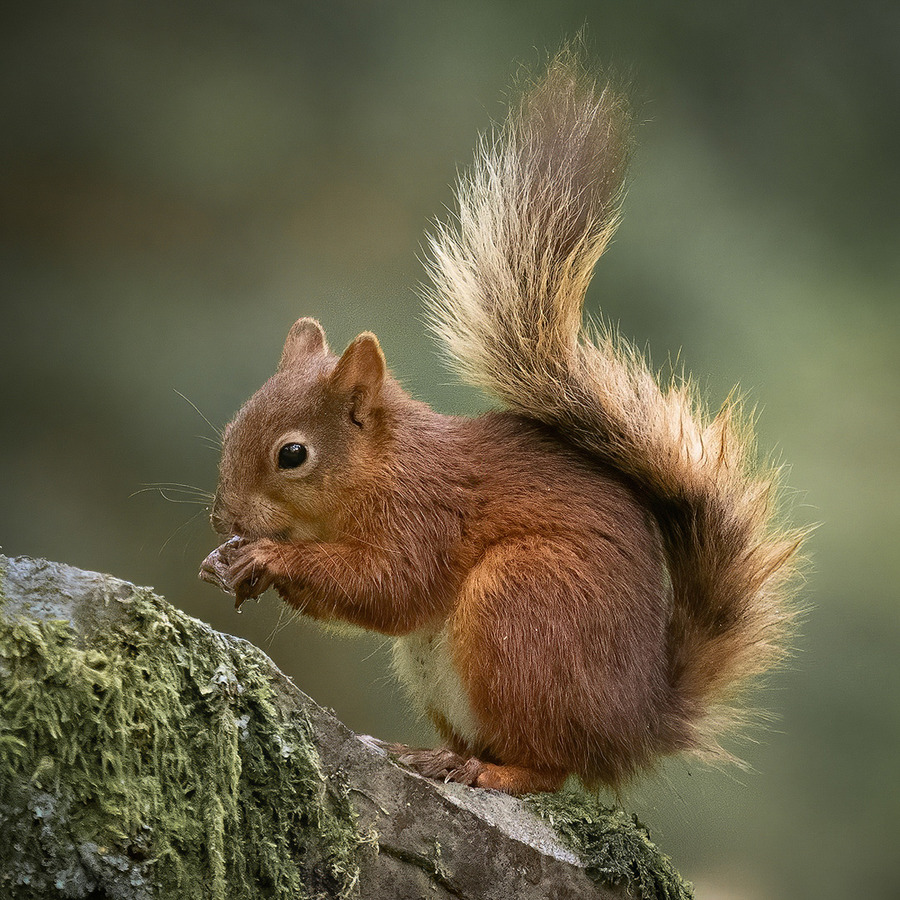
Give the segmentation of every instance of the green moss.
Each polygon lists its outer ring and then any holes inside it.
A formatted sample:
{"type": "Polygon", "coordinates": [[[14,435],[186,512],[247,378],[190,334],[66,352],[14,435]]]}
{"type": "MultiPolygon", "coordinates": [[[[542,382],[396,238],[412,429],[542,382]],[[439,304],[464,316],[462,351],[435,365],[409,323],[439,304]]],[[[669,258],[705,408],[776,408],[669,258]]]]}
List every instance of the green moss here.
{"type": "Polygon", "coordinates": [[[0,860],[0,895],[19,898],[104,896],[128,898],[327,898],[348,896],[355,887],[359,841],[346,795],[323,778],[307,722],[278,704],[269,661],[252,646],[223,638],[146,590],[138,589],[122,601],[126,614],[110,618],[108,628],[94,630],[87,645],[66,620],[12,618],[0,597],[0,860]]]}
{"type": "Polygon", "coordinates": [[[593,880],[609,885],[627,885],[633,895],[644,900],[690,900],[693,896],[691,886],[681,878],[668,858],[651,842],[648,831],[637,819],[620,808],[605,806],[595,797],[573,787],[554,794],[529,795],[525,802],[533,811],[552,825],[564,843],[576,853],[585,865],[587,873],[593,880]]]}

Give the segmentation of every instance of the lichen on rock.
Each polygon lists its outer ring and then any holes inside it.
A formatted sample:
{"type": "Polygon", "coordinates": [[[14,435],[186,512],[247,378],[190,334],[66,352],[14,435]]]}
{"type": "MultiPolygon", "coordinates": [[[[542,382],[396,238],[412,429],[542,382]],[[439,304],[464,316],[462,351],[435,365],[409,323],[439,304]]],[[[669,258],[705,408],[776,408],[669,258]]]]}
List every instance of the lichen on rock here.
{"type": "MultiPolygon", "coordinates": [[[[98,615],[86,632],[55,612],[52,596],[26,610],[5,600],[0,579],[0,843],[4,863],[0,871],[0,895],[27,898],[107,896],[132,900],[154,897],[182,897],[239,900],[261,897],[317,898],[350,896],[358,876],[357,853],[360,844],[348,795],[337,780],[324,778],[307,720],[282,704],[272,686],[272,663],[251,644],[226,638],[178,611],[150,591],[96,575],[98,615]]],[[[52,594],[53,572],[43,571],[48,590],[52,594]]]]}
{"type": "Polygon", "coordinates": [[[626,886],[633,896],[655,900],[691,900],[693,893],[691,886],[680,876],[670,861],[650,839],[649,831],[637,819],[620,808],[606,806],[597,797],[576,787],[553,794],[528,795],[526,805],[543,819],[549,822],[564,843],[576,853],[584,865],[587,873],[597,883],[626,886]]]}

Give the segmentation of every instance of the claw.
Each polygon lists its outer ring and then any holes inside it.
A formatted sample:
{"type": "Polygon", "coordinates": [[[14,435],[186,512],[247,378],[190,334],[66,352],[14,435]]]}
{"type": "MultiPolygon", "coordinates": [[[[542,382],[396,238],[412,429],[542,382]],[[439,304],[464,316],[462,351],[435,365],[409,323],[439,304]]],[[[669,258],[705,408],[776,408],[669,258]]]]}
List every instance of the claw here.
{"type": "MultiPolygon", "coordinates": [[[[427,749],[413,749],[400,746],[401,752],[396,754],[397,760],[422,775],[432,779],[458,783],[474,787],[479,776],[484,769],[484,764],[475,757],[465,757],[447,748],[427,749]]],[[[390,745],[386,749],[391,750],[390,745]]]]}
{"type": "Polygon", "coordinates": [[[209,582],[235,597],[235,608],[239,610],[243,602],[250,597],[257,597],[271,585],[272,580],[264,566],[260,566],[251,554],[249,558],[242,558],[242,553],[252,542],[246,538],[235,535],[211,552],[202,563],[199,573],[200,579],[209,582]]]}
{"type": "Polygon", "coordinates": [[[222,557],[222,546],[212,551],[204,560],[198,574],[199,578],[218,587],[227,593],[234,593],[227,580],[227,563],[222,557]]]}
{"type": "Polygon", "coordinates": [[[484,769],[484,764],[476,758],[472,757],[448,773],[444,780],[445,782],[454,782],[469,786],[476,786],[479,776],[484,769]]]}
{"type": "Polygon", "coordinates": [[[407,749],[404,745],[395,744],[381,740],[370,735],[358,734],[357,737],[364,745],[382,755],[393,755],[397,756],[402,752],[407,749]]]}

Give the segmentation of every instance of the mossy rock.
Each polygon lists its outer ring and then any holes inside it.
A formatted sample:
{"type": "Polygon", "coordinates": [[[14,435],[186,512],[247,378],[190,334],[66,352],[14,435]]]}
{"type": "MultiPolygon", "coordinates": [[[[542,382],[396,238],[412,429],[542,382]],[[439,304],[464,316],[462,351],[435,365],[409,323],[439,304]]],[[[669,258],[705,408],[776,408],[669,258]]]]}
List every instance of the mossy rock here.
{"type": "Polygon", "coordinates": [[[435,784],[404,770],[367,745],[297,689],[259,649],[181,613],[151,591],[116,579],[45,561],[0,558],[0,896],[14,900],[37,898],[206,898],[224,900],[251,898],[462,898],[631,897],[681,900],[691,894],[643,829],[624,814],[577,793],[522,800],[454,785],[435,784]]]}
{"type": "Polygon", "coordinates": [[[31,583],[28,605],[5,609],[0,644],[0,845],[6,858],[0,876],[0,893],[29,898],[92,896],[92,892],[136,900],[154,897],[228,898],[349,896],[358,876],[357,851],[359,840],[345,789],[323,778],[309,723],[298,709],[285,709],[272,682],[270,661],[253,646],[224,636],[181,613],[149,591],[110,579],[86,577],[82,596],[67,618],[57,568],[36,563],[26,575],[31,583]]]}

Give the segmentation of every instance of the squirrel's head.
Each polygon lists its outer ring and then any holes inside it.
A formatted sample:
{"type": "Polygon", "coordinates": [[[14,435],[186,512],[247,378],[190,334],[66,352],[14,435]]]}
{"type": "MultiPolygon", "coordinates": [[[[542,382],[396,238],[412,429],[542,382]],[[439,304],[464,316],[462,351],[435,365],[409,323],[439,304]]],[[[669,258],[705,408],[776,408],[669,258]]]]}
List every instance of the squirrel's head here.
{"type": "Polygon", "coordinates": [[[218,487],[211,517],[216,532],[252,538],[269,537],[281,540],[300,540],[325,537],[358,495],[382,475],[391,440],[391,407],[402,391],[388,372],[377,337],[367,332],[357,337],[340,357],[330,353],[322,327],[314,319],[300,318],[289,331],[277,372],[246,402],[225,430],[218,487]]]}

